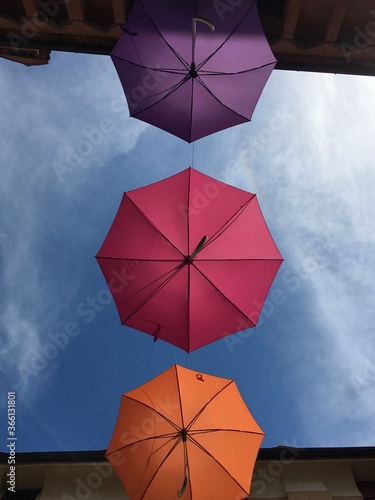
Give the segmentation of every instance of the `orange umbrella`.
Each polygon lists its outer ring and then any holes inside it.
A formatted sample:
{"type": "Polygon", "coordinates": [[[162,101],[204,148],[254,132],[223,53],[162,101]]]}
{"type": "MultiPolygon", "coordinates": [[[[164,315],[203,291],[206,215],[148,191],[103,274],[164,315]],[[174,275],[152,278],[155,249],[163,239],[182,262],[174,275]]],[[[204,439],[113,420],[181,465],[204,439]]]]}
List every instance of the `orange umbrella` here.
{"type": "Polygon", "coordinates": [[[234,381],[205,374],[175,365],[162,374],[134,390],[123,394],[117,421],[106,455],[122,482],[131,500],[171,500],[180,497],[184,500],[204,500],[216,498],[237,500],[248,496],[254,465],[264,434],[248,410],[234,381]]]}

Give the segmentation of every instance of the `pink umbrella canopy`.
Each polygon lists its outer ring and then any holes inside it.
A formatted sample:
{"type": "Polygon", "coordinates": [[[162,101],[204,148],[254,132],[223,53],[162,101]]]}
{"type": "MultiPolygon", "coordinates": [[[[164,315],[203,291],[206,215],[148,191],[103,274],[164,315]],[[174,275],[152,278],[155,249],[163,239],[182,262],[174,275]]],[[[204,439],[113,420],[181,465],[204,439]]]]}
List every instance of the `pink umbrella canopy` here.
{"type": "Polygon", "coordinates": [[[281,256],[266,225],[255,194],[228,185],[188,167],[188,169],[156,183],[124,193],[120,206],[109,231],[96,257],[114,299],[122,324],[152,335],[154,340],[162,339],[189,352],[236,332],[255,326],[269,290],[282,261],[281,256]]]}
{"type": "Polygon", "coordinates": [[[257,9],[256,0],[222,2],[209,0],[135,0],[132,10],[123,32],[111,55],[126,96],[131,116],[156,126],[189,142],[230,127],[250,121],[259,98],[276,62],[263,31],[257,9]]]}

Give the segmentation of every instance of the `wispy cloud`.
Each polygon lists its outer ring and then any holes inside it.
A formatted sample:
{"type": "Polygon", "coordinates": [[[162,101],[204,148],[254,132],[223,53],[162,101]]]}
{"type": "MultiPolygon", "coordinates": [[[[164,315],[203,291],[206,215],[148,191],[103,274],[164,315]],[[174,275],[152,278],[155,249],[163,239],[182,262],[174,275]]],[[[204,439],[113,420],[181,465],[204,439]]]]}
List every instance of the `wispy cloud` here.
{"type": "MultiPolygon", "coordinates": [[[[1,367],[3,374],[3,380],[7,380],[8,387],[22,391],[27,389],[29,374],[36,370],[32,365],[33,354],[41,351],[42,341],[42,335],[51,317],[56,311],[56,302],[54,297],[50,295],[49,284],[43,281],[40,270],[43,266],[36,252],[27,245],[33,246],[32,240],[39,234],[32,222],[31,215],[31,225],[27,227],[30,220],[23,220],[17,228],[25,239],[24,243],[10,236],[0,250],[6,264],[2,269],[2,280],[1,284],[3,293],[2,297],[0,321],[1,340],[0,345],[1,367]]],[[[44,373],[38,380],[37,388],[41,385],[48,373],[44,373]]]]}
{"type": "MultiPolygon", "coordinates": [[[[43,375],[31,379],[24,375],[33,370],[34,353],[40,353],[45,345],[48,329],[75,296],[80,285],[80,270],[78,265],[76,276],[67,282],[62,279],[63,263],[68,261],[70,253],[75,251],[69,241],[61,252],[61,233],[79,231],[81,223],[68,215],[67,206],[75,207],[86,204],[82,197],[76,197],[78,187],[94,182],[93,169],[102,169],[110,159],[130,152],[147,126],[135,120],[129,120],[125,98],[109,58],[86,58],[55,54],[51,64],[42,68],[27,68],[4,61],[0,79],[0,90],[3,97],[0,104],[0,115],[10,117],[10,121],[0,123],[0,165],[2,181],[0,187],[4,202],[0,220],[0,236],[2,301],[0,319],[2,368],[7,379],[20,389],[27,387],[26,381],[33,380],[33,389],[37,389],[48,375],[56,368],[58,361],[51,363],[43,375]],[[80,146],[83,153],[73,167],[66,164],[66,155],[72,150],[78,158],[80,146]],[[54,161],[61,163],[65,169],[59,178],[53,166],[54,161]],[[72,201],[67,205],[67,196],[72,201]],[[87,144],[91,148],[87,155],[87,144]]],[[[27,394],[33,396],[29,386],[27,394]]]]}
{"type": "MultiPolygon", "coordinates": [[[[373,139],[375,92],[372,79],[282,72],[274,72],[262,96],[251,123],[200,141],[195,145],[196,167],[224,181],[256,193],[274,238],[286,262],[282,267],[297,273],[314,265],[314,272],[307,272],[299,295],[298,310],[293,310],[295,299],[282,279],[277,285],[284,288],[286,301],[278,307],[292,312],[294,330],[300,329],[291,367],[281,361],[278,368],[288,373],[285,379],[298,397],[295,405],[305,440],[301,446],[370,444],[375,438],[373,419],[375,373],[373,332],[374,316],[375,223],[373,200],[375,143],[373,139]]],[[[163,137],[141,122],[130,119],[120,84],[109,59],[56,54],[48,67],[25,68],[3,61],[0,76],[0,114],[13,117],[9,122],[0,124],[1,194],[4,200],[0,218],[0,255],[2,296],[0,320],[2,368],[7,379],[25,388],[19,366],[31,368],[32,352],[42,352],[50,325],[64,320],[86,296],[78,297],[89,268],[81,269],[82,251],[86,256],[103,236],[97,230],[98,207],[94,195],[101,190],[101,205],[114,197],[106,192],[105,177],[97,174],[108,169],[114,174],[114,161],[119,158],[131,184],[127,159],[145,137],[163,137]],[[64,276],[67,266],[74,265],[74,271],[64,276]]],[[[140,153],[148,179],[158,180],[169,170],[179,171],[187,166],[178,155],[182,150],[173,139],[158,144],[156,156],[153,147],[140,153]]],[[[57,368],[57,357],[27,390],[27,397],[32,397],[57,368]]],[[[293,351],[280,340],[279,352],[293,351]]],[[[121,200],[117,195],[111,211],[121,200]]],[[[190,145],[186,150],[187,158],[191,157],[190,145]]],[[[109,211],[102,217],[113,218],[109,211]]]]}
{"type": "Polygon", "coordinates": [[[28,178],[44,186],[61,188],[61,183],[66,191],[74,191],[82,182],[86,182],[91,169],[103,168],[109,160],[117,155],[126,154],[134,148],[140,135],[148,126],[138,120],[128,120],[129,115],[126,102],[120,83],[109,58],[85,58],[81,55],[55,54],[52,62],[48,66],[40,68],[5,68],[0,83],[2,94],[8,98],[2,104],[4,115],[13,116],[9,127],[2,129],[2,140],[7,146],[8,157],[20,159],[24,157],[18,146],[22,142],[27,148],[27,158],[23,167],[27,173],[28,178]],[[21,85],[26,77],[29,85],[21,85]],[[22,103],[18,100],[22,93],[22,103]]]}
{"type": "MultiPolygon", "coordinates": [[[[375,380],[373,328],[375,316],[375,285],[372,279],[375,267],[375,219],[371,192],[375,182],[373,159],[375,146],[371,132],[375,126],[373,108],[375,93],[371,79],[353,77],[353,81],[333,75],[294,75],[282,73],[273,76],[273,87],[268,89],[270,95],[277,85],[288,91],[279,102],[270,100],[270,105],[285,107],[293,117],[286,126],[275,132],[266,147],[254,154],[252,137],[241,136],[238,143],[240,153],[236,167],[262,199],[264,211],[273,222],[273,229],[281,242],[282,252],[292,266],[297,266],[317,248],[322,248],[325,254],[323,265],[308,277],[311,288],[310,301],[306,295],[306,307],[314,310],[320,321],[320,335],[315,338],[316,345],[307,364],[304,356],[300,366],[293,367],[307,387],[300,399],[301,423],[305,424],[306,444],[363,444],[375,441],[375,427],[373,423],[374,384],[375,380]]],[[[305,324],[306,336],[311,334],[310,326],[305,324]]],[[[269,105],[269,121],[274,112],[269,105]]],[[[314,347],[314,341],[310,340],[310,346],[314,347]]]]}

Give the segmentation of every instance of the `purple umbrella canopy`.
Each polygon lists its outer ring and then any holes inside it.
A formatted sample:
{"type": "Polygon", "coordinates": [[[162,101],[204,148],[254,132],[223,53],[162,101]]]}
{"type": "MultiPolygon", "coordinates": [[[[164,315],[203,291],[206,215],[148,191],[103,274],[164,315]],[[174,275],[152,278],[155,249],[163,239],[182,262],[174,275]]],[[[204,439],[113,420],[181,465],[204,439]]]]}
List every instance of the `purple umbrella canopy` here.
{"type": "Polygon", "coordinates": [[[219,1],[215,0],[135,0],[131,13],[118,42],[110,54],[125,92],[131,116],[153,125],[187,141],[191,142],[224,129],[250,121],[256,105],[276,62],[263,31],[257,9],[256,0],[219,1]]]}

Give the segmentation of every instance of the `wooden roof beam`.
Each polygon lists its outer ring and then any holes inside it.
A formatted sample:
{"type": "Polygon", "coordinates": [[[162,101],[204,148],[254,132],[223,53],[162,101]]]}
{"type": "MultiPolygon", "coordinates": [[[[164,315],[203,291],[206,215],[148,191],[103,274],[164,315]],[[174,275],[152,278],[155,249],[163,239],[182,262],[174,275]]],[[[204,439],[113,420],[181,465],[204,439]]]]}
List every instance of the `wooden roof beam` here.
{"type": "Polygon", "coordinates": [[[35,17],[39,9],[37,2],[37,0],[22,0],[23,6],[27,17],[35,17]]]}
{"type": "Polygon", "coordinates": [[[65,4],[68,16],[70,20],[83,21],[84,19],[84,0],[70,0],[65,4]]]}
{"type": "Polygon", "coordinates": [[[112,0],[112,7],[113,11],[114,21],[117,24],[125,24],[126,21],[128,16],[128,4],[127,0],[112,0]]]}
{"type": "Polygon", "coordinates": [[[283,32],[282,36],[286,39],[293,39],[300,12],[302,4],[302,0],[288,0],[285,8],[283,24],[283,32]]]}
{"type": "Polygon", "coordinates": [[[325,34],[325,41],[330,42],[334,42],[337,40],[343,20],[347,11],[348,4],[348,0],[336,0],[331,16],[327,23],[325,34]]]}

